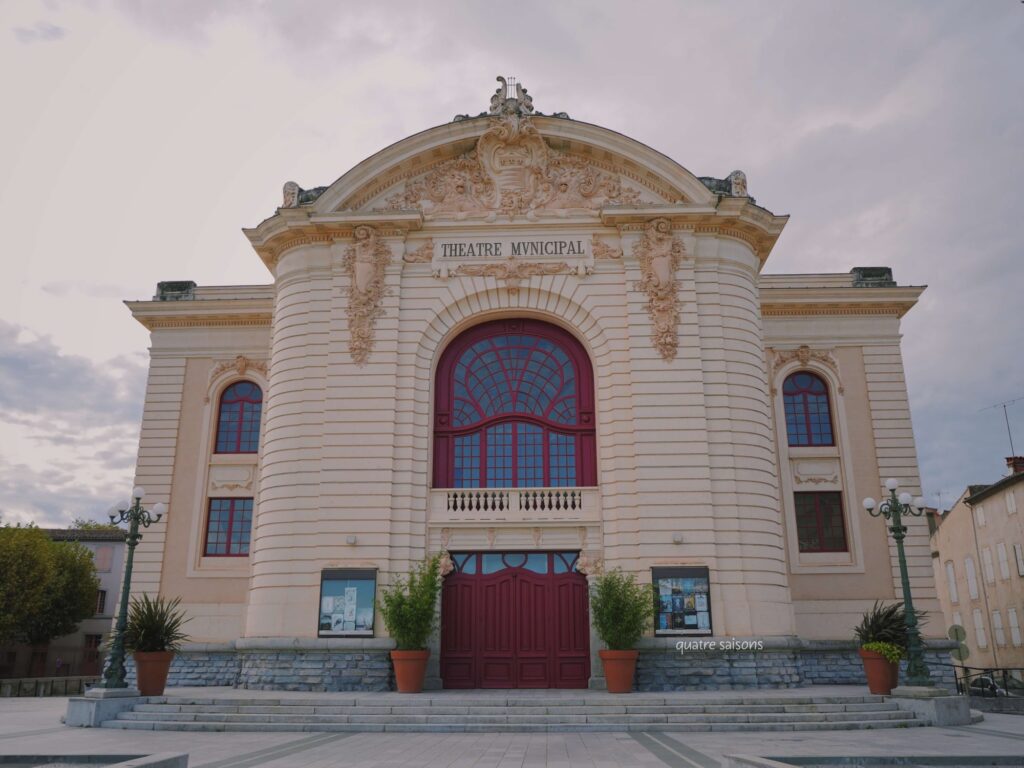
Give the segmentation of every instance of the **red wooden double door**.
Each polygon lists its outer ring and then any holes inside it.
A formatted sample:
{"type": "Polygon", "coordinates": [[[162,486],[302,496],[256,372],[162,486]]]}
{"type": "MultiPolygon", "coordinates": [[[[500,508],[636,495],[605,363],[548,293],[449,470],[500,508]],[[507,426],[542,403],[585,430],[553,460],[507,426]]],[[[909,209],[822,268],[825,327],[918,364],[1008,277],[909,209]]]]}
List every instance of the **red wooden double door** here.
{"type": "Polygon", "coordinates": [[[575,570],[577,553],[556,552],[486,553],[452,554],[455,570],[445,578],[442,596],[441,621],[441,674],[445,688],[587,688],[590,673],[587,578],[575,570]]]}

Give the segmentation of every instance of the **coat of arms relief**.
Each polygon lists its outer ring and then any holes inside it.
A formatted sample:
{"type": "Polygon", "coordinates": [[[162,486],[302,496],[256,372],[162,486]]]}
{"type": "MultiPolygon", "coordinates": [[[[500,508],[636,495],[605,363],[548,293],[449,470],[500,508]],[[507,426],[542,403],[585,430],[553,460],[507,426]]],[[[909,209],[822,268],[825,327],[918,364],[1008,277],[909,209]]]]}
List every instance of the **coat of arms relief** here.
{"type": "Polygon", "coordinates": [[[529,117],[514,111],[491,116],[488,128],[471,151],[443,163],[422,177],[406,182],[404,189],[386,197],[384,210],[421,210],[427,218],[459,218],[525,215],[530,218],[541,215],[559,215],[569,211],[592,212],[609,205],[632,205],[640,202],[640,192],[622,184],[619,176],[596,167],[589,159],[550,148],[529,117]]]}

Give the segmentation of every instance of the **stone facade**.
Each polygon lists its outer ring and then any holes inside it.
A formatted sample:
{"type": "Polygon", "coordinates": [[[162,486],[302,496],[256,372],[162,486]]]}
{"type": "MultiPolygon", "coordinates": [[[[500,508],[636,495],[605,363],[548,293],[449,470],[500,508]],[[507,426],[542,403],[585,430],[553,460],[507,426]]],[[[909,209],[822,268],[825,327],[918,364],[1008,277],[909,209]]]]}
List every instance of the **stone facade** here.
{"type": "MultiPolygon", "coordinates": [[[[864,515],[858,502],[893,476],[914,496],[921,492],[900,348],[900,321],[924,289],[850,274],[764,275],[761,271],[787,220],[756,204],[740,171],[723,180],[701,179],[659,153],[616,132],[560,116],[539,116],[511,96],[489,112],[416,134],[385,149],[313,196],[289,182],[279,211],[245,234],[273,277],[269,286],[191,287],[185,295],[128,304],[153,337],[136,482],[172,513],[147,531],[137,553],[133,590],[181,597],[194,641],[238,644],[240,683],[255,686],[385,686],[379,654],[355,637],[320,649],[322,574],[342,569],[374,572],[378,591],[434,552],[574,552],[594,569],[620,567],[648,583],[656,567],[707,567],[711,586],[705,608],[717,633],[744,638],[785,638],[785,642],[842,639],[876,600],[898,600],[899,572],[884,522],[864,515]],[[435,476],[437,361],[462,333],[486,322],[523,320],[556,326],[576,338],[594,372],[591,452],[597,482],[572,490],[573,504],[532,509],[513,488],[499,505],[451,503],[451,484],[435,476]],[[808,371],[826,385],[835,439],[828,445],[789,446],[782,388],[788,375],[808,371]],[[264,392],[259,451],[235,454],[214,450],[219,401],[226,388],[244,380],[264,392]],[[252,500],[252,550],[239,557],[219,557],[207,548],[211,500],[252,500]],[[821,492],[842,498],[840,546],[809,546],[797,524],[796,495],[821,492]]],[[[674,675],[672,685],[719,685],[796,685],[803,679],[796,650],[773,650],[760,660],[723,655],[673,673],[656,655],[640,667],[645,686],[674,675]]],[[[914,518],[907,539],[909,572],[919,608],[936,609],[926,523],[914,518]]],[[[378,611],[372,628],[359,628],[377,642],[388,643],[378,611]]]]}

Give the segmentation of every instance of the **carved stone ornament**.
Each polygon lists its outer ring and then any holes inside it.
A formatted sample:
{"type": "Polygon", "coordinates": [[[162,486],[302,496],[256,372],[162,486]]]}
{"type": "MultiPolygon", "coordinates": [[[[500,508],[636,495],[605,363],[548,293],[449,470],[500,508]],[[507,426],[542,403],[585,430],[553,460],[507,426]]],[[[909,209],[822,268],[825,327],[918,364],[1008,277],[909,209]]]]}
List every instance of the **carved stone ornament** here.
{"type": "Polygon", "coordinates": [[[441,164],[420,179],[407,182],[404,189],[386,198],[385,210],[418,209],[431,218],[464,218],[476,214],[486,216],[500,213],[512,217],[523,214],[530,216],[546,211],[563,213],[570,210],[593,211],[608,205],[631,205],[639,201],[639,191],[622,187],[619,176],[598,169],[587,159],[551,149],[531,121],[532,101],[521,86],[516,84],[518,97],[506,98],[504,80],[492,100],[489,125],[473,150],[441,164]]]}
{"type": "Polygon", "coordinates": [[[586,551],[582,551],[579,556],[576,563],[576,571],[585,575],[600,575],[603,570],[603,560],[599,557],[591,558],[586,551]]]}
{"type": "Polygon", "coordinates": [[[592,247],[593,255],[595,260],[620,260],[623,255],[622,250],[611,246],[596,237],[592,237],[592,247]]]}
{"type": "Polygon", "coordinates": [[[833,484],[838,482],[838,475],[834,475],[827,477],[799,477],[795,478],[795,484],[812,484],[816,485],[821,484],[833,484]]]}
{"type": "Polygon", "coordinates": [[[403,256],[403,260],[407,263],[429,263],[432,261],[434,248],[432,238],[428,238],[421,246],[413,251],[407,253],[403,256]]]}
{"type": "Polygon", "coordinates": [[[349,277],[347,316],[349,324],[351,357],[359,366],[366,363],[374,343],[376,319],[382,314],[381,301],[386,291],[385,278],[385,268],[391,262],[392,251],[371,226],[361,225],[354,229],[355,242],[348,250],[345,256],[345,267],[349,277]]]}
{"type": "MultiPolygon", "coordinates": [[[[798,361],[800,365],[806,367],[813,361],[826,367],[833,372],[837,380],[841,381],[838,364],[830,350],[813,350],[807,345],[802,345],[796,349],[775,351],[769,358],[770,362],[769,379],[771,383],[771,395],[777,395],[777,387],[775,383],[775,371],[793,360],[798,361]]],[[[840,383],[837,388],[839,394],[844,394],[844,386],[840,383]]]]}
{"type": "MultiPolygon", "coordinates": [[[[238,375],[243,376],[247,371],[252,370],[256,371],[266,378],[268,370],[266,361],[258,361],[250,359],[243,355],[237,355],[233,361],[221,361],[216,364],[211,371],[208,380],[208,388],[212,385],[214,381],[227,371],[232,370],[236,371],[238,375]]],[[[209,395],[207,395],[204,402],[209,402],[209,395]]]]}
{"type": "Polygon", "coordinates": [[[439,562],[439,575],[443,578],[450,574],[454,569],[454,564],[451,558],[450,553],[446,550],[442,550],[439,562]]]}
{"type": "Polygon", "coordinates": [[[678,328],[680,305],[678,294],[678,282],[675,278],[676,271],[685,255],[683,243],[675,238],[669,220],[660,217],[647,223],[643,236],[634,247],[633,254],[639,261],[642,279],[634,284],[635,289],[645,292],[648,297],[648,310],[652,325],[652,343],[664,359],[671,360],[675,358],[678,348],[678,328]]]}
{"type": "Polygon", "coordinates": [[[284,184],[283,189],[283,197],[282,208],[293,208],[299,205],[300,186],[295,181],[289,181],[284,184]]]}
{"type": "Polygon", "coordinates": [[[572,267],[565,262],[547,263],[523,262],[510,258],[502,262],[496,263],[469,265],[461,265],[454,271],[456,275],[494,277],[505,283],[510,293],[514,294],[518,293],[521,281],[533,276],[576,273],[581,274],[577,267],[572,267]]]}
{"type": "Polygon", "coordinates": [[[731,173],[728,178],[730,186],[731,195],[735,197],[748,197],[747,182],[746,176],[743,171],[737,170],[731,173]]]}

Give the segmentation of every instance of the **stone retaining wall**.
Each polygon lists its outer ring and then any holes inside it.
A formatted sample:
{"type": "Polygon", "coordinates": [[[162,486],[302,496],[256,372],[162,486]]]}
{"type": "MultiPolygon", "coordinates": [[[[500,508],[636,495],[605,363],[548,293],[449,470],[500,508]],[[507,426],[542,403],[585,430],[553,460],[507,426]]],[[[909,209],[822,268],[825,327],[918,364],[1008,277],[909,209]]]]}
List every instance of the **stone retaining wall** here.
{"type": "MultiPolygon", "coordinates": [[[[193,645],[174,656],[167,686],[226,686],[265,690],[316,691],[386,691],[395,689],[389,653],[390,641],[379,639],[360,640],[342,645],[336,642],[274,640],[260,643],[240,639],[237,644],[193,645]]],[[[792,638],[766,639],[760,651],[676,650],[676,638],[646,638],[641,644],[636,681],[637,691],[690,691],[792,688],[810,685],[865,685],[864,671],[854,643],[843,641],[809,641],[792,638]]],[[[948,648],[952,642],[931,641],[925,657],[935,684],[955,691],[953,668],[949,663],[948,648]]],[[[135,684],[134,665],[130,656],[126,660],[128,683],[135,684]]],[[[598,661],[593,675],[599,679],[602,671],[598,661]]]]}
{"type": "Polygon", "coordinates": [[[264,690],[315,691],[388,691],[393,689],[390,657],[386,651],[338,651],[317,650],[313,651],[240,651],[240,666],[237,687],[264,690]]]}

